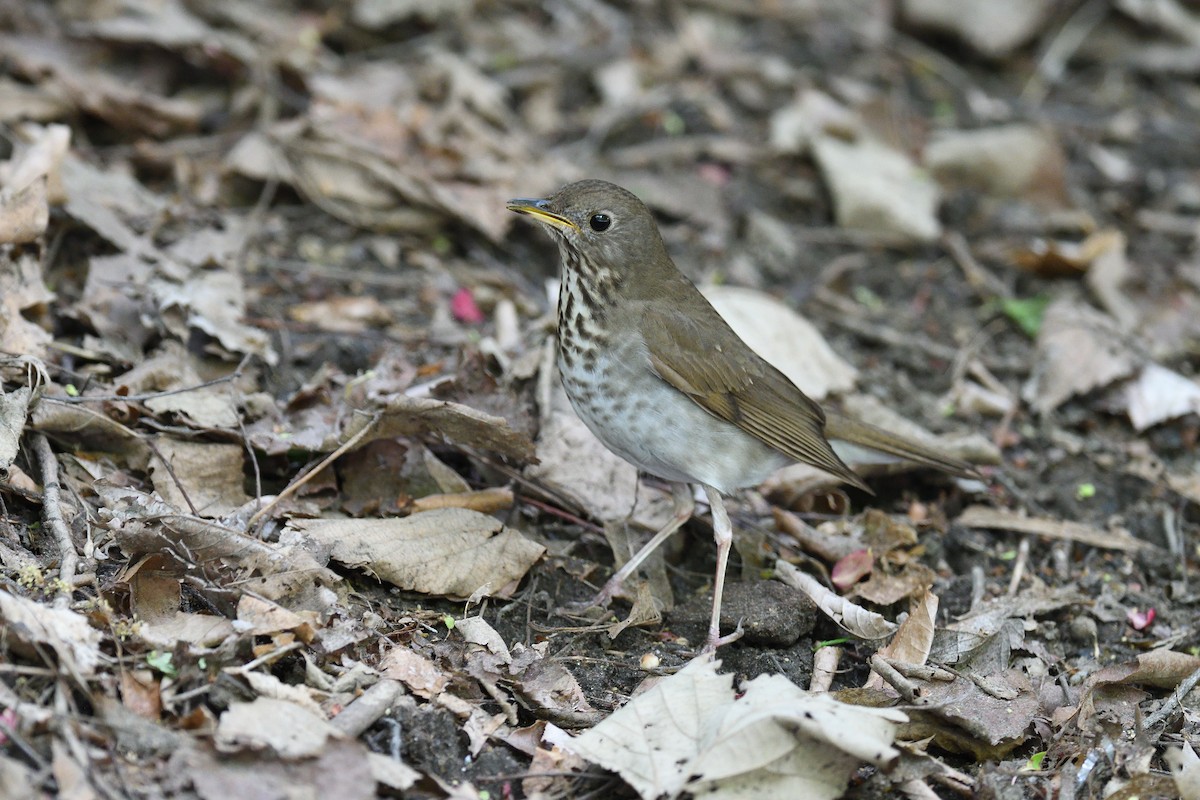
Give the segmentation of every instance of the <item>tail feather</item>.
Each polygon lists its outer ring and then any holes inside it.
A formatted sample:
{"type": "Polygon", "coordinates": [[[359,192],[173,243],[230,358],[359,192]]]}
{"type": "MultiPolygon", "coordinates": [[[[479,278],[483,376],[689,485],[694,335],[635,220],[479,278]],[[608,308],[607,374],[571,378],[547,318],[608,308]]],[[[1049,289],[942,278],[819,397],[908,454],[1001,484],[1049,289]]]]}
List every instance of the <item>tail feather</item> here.
{"type": "Polygon", "coordinates": [[[975,467],[967,462],[940,451],[933,447],[889,432],[869,424],[837,414],[827,412],[824,433],[828,439],[844,441],[854,445],[933,468],[958,476],[977,478],[982,477],[975,467]]]}

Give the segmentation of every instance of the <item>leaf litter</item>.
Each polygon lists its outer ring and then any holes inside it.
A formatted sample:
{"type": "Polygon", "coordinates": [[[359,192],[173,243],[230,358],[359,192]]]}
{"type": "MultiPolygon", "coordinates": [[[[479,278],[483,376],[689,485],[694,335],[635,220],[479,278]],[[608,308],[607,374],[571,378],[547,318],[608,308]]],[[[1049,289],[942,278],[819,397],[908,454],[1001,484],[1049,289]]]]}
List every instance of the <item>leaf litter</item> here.
{"type": "Polygon", "coordinates": [[[14,796],[230,797],[315,791],[323,796],[829,796],[945,792],[1027,796],[1194,795],[1194,687],[1197,393],[1195,107],[1170,94],[1196,15],[1178,3],[1126,3],[1052,22],[1036,3],[999,21],[941,0],[901,3],[899,15],[799,4],[716,3],[528,10],[474,3],[355,2],[346,15],[317,15],[288,3],[129,3],[6,9],[0,112],[8,131],[0,168],[0,653],[0,783],[14,796]],[[553,248],[513,225],[503,202],[591,174],[613,177],[638,192],[658,215],[669,247],[752,345],[816,398],[984,465],[986,483],[870,468],[875,499],[843,491],[821,475],[790,468],[736,503],[741,580],[729,596],[754,635],[721,651],[721,664],[691,660],[685,612],[704,592],[706,522],[697,520],[630,590],[634,610],[574,611],[635,541],[671,517],[670,492],[606,452],[575,418],[552,373],[543,290],[553,248]],[[1018,65],[1034,38],[1046,45],[1032,77],[1018,65]],[[829,692],[803,691],[818,658],[829,692]],[[816,626],[771,622],[781,607],[816,626]],[[1068,126],[1060,108],[1092,120],[1068,126]],[[1026,119],[1028,101],[1052,110],[1026,119]]]}

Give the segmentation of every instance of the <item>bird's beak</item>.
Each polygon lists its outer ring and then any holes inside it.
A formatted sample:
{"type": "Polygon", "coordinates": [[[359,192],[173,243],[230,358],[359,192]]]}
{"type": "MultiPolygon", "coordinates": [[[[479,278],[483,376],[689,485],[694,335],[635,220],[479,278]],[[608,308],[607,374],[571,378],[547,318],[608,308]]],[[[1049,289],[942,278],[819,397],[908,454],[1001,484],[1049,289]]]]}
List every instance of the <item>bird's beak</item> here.
{"type": "Polygon", "coordinates": [[[531,216],[538,221],[562,230],[580,231],[578,225],[569,219],[553,212],[548,209],[549,201],[544,199],[517,198],[510,200],[506,203],[506,208],[517,213],[531,216]]]}

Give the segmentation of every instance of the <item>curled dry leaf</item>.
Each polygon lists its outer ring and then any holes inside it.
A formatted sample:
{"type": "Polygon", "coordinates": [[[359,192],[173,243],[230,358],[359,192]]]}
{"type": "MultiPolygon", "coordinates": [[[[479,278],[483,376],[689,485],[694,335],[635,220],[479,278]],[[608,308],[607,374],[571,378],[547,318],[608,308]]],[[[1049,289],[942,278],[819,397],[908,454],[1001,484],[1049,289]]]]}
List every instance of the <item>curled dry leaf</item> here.
{"type": "MultiPolygon", "coordinates": [[[[512,428],[506,420],[457,403],[430,398],[396,395],[387,399],[378,422],[358,447],[376,439],[401,436],[440,435],[457,444],[480,449],[525,462],[534,461],[534,445],[528,436],[512,428]]],[[[358,414],[351,417],[342,434],[343,441],[349,440],[371,423],[372,417],[365,414],[358,414]]]]}
{"type": "Polygon", "coordinates": [[[416,695],[428,699],[438,695],[449,685],[451,678],[431,661],[408,647],[398,646],[388,651],[380,661],[379,670],[384,677],[401,682],[416,695]]]}
{"type": "Polygon", "coordinates": [[[29,386],[21,386],[6,394],[0,384],[0,472],[6,472],[17,456],[20,437],[24,429],[31,392],[29,386]]]}
{"type": "Polygon", "coordinates": [[[836,594],[805,573],[801,572],[787,562],[778,560],[774,568],[776,577],[785,583],[805,593],[829,618],[855,636],[868,640],[879,640],[885,638],[896,630],[897,626],[880,615],[865,609],[836,594]]]}
{"type": "Polygon", "coordinates": [[[1185,742],[1181,748],[1170,747],[1164,752],[1163,757],[1169,768],[1182,800],[1200,800],[1200,760],[1190,743],[1185,742]]]}
{"type": "Polygon", "coordinates": [[[499,656],[504,663],[511,663],[512,657],[506,644],[498,632],[480,616],[469,617],[456,621],[455,630],[468,642],[482,646],[495,655],[499,656]]]}
{"type": "Polygon", "coordinates": [[[923,696],[927,702],[912,712],[914,728],[910,734],[918,737],[931,736],[939,746],[952,752],[968,753],[980,760],[991,760],[1005,757],[1026,740],[1034,717],[1040,710],[1038,694],[1030,684],[1028,676],[1019,669],[1009,669],[989,677],[987,682],[960,675],[952,681],[931,680],[923,684],[923,696]]]}
{"type": "Polygon", "coordinates": [[[490,587],[485,594],[503,597],[545,551],[543,547],[526,539],[494,518],[467,509],[442,509],[399,519],[353,520],[293,520],[291,526],[330,548],[332,559],[348,566],[360,567],[404,590],[460,598],[469,597],[482,587],[490,587]]]}

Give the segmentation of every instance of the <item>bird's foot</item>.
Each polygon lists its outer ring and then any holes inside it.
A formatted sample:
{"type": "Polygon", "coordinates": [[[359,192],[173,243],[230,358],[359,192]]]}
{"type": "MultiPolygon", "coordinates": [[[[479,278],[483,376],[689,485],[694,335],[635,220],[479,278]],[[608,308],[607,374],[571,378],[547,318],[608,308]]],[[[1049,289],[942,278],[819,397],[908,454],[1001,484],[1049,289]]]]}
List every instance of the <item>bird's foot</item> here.
{"type": "Polygon", "coordinates": [[[702,657],[712,658],[715,654],[718,648],[731,643],[741,638],[744,634],[744,630],[740,619],[736,628],[732,633],[725,636],[720,635],[719,629],[710,630],[706,642],[699,655],[702,657]]]}

